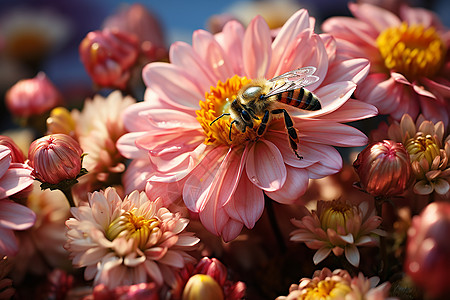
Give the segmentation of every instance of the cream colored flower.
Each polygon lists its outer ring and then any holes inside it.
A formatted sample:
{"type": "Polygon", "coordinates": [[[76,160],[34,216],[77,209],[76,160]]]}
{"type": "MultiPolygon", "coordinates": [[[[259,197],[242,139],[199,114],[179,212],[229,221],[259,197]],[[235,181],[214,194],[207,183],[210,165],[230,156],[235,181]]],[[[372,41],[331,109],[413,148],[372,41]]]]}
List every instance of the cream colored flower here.
{"type": "Polygon", "coordinates": [[[437,194],[444,195],[450,191],[450,165],[448,161],[450,156],[450,136],[445,137],[445,129],[442,120],[436,123],[426,120],[420,115],[415,124],[413,120],[409,115],[405,114],[399,123],[393,123],[388,130],[388,134],[390,138],[402,143],[405,147],[409,154],[412,167],[416,180],[413,190],[416,194],[427,195],[436,192],[437,194]]]}
{"type": "Polygon", "coordinates": [[[310,214],[299,220],[292,219],[292,223],[299,228],[291,232],[291,241],[304,242],[309,249],[318,249],[313,258],[314,263],[317,264],[323,260],[332,252],[337,256],[344,254],[346,258],[353,266],[359,266],[360,256],[357,246],[376,246],[378,243],[378,236],[385,233],[378,228],[382,221],[380,217],[374,215],[373,209],[369,211],[368,202],[362,202],[358,205],[348,203],[344,200],[334,200],[332,201],[317,201],[317,210],[312,210],[310,214]]]}
{"type": "Polygon", "coordinates": [[[160,285],[174,276],[173,269],[182,268],[186,262],[195,262],[194,258],[189,255],[184,251],[195,249],[199,239],[189,232],[183,232],[189,221],[161,206],[161,200],[149,201],[145,193],[133,192],[122,201],[114,188],[108,188],[104,191],[91,193],[89,197],[89,206],[81,206],[70,210],[75,217],[66,221],[68,242],[65,246],[73,259],[74,267],[86,267],[85,274],[85,280],[94,279],[94,285],[104,284],[109,288],[125,285],[135,284],[153,281],[160,285]]]}

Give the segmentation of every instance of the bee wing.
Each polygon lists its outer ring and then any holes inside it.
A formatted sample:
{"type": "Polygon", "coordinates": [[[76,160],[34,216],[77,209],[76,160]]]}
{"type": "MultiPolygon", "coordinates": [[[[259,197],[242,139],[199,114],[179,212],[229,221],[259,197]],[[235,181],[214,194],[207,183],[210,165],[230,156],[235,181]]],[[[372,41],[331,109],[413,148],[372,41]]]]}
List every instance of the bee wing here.
{"type": "Polygon", "coordinates": [[[312,66],[307,66],[309,67],[304,67],[294,70],[290,71],[273,78],[267,81],[274,82],[281,79],[282,79],[294,77],[301,77],[311,75],[315,73],[316,69],[316,68],[312,66]]]}
{"type": "Polygon", "coordinates": [[[274,82],[272,89],[263,97],[267,98],[287,91],[294,90],[307,86],[316,82],[319,80],[319,77],[314,75],[295,75],[293,76],[284,78],[283,83],[277,86],[277,82],[274,82]]]}

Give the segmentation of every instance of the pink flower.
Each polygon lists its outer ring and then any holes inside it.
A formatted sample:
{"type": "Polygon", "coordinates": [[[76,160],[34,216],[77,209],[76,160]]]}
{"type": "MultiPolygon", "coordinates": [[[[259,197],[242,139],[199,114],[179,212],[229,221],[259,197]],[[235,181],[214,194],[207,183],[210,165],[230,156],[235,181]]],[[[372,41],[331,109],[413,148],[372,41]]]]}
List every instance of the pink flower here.
{"type": "Polygon", "coordinates": [[[167,51],[163,31],[160,24],[155,16],[142,4],[135,3],[122,9],[116,14],[109,17],[104,21],[103,28],[105,29],[116,30],[130,34],[135,34],[139,41],[141,53],[146,57],[147,61],[155,61],[167,57],[167,51]]]}
{"type": "Polygon", "coordinates": [[[193,33],[193,46],[180,42],[174,43],[170,50],[170,63],[151,63],[144,68],[143,77],[147,87],[145,102],[133,105],[124,112],[125,127],[131,132],[118,140],[118,147],[123,155],[133,160],[125,176],[126,189],[144,189],[143,179],[148,179],[146,190],[156,191],[166,202],[182,196],[188,209],[199,214],[200,220],[207,229],[227,241],[234,239],[240,232],[244,225],[251,229],[264,211],[264,193],[279,203],[291,203],[305,192],[310,178],[319,178],[338,172],[342,166],[342,158],[332,146],[349,146],[364,145],[367,139],[360,131],[340,123],[370,117],[377,113],[373,106],[349,99],[359,81],[365,77],[369,66],[366,59],[341,60],[336,55],[336,45],[333,39],[327,35],[318,35],[313,32],[314,20],[310,18],[306,10],[300,10],[288,20],[273,41],[268,24],[260,17],[255,17],[246,30],[236,21],[228,22],[221,33],[214,35],[202,30],[193,33]],[[306,112],[286,106],[294,122],[300,138],[299,153],[304,157],[300,161],[290,148],[283,118],[271,121],[264,135],[258,138],[251,128],[244,133],[232,127],[232,142],[228,137],[231,119],[227,117],[222,118],[210,126],[211,122],[221,114],[229,112],[229,104],[240,88],[252,79],[263,77],[269,79],[285,72],[307,66],[317,67],[315,74],[320,80],[307,88],[320,98],[322,109],[315,112],[306,112]]]}
{"type": "Polygon", "coordinates": [[[14,235],[14,230],[24,230],[30,228],[34,224],[36,216],[31,210],[24,206],[10,200],[7,198],[29,187],[33,183],[33,179],[31,175],[32,170],[25,165],[20,163],[11,163],[12,160],[11,151],[7,146],[0,145],[0,256],[7,255],[15,255],[18,250],[18,246],[17,241],[14,235]]]}
{"type": "Polygon", "coordinates": [[[40,72],[37,76],[31,79],[23,79],[18,82],[8,90],[5,96],[5,102],[10,112],[14,115],[20,117],[29,117],[35,115],[39,115],[46,112],[62,103],[62,97],[60,93],[47,77],[44,73],[40,72]]]}
{"type": "Polygon", "coordinates": [[[24,163],[25,159],[24,155],[22,151],[10,137],[6,136],[0,135],[0,145],[6,146],[10,149],[11,161],[13,163],[24,163]]]}
{"type": "Polygon", "coordinates": [[[30,146],[28,154],[29,164],[33,169],[33,175],[42,182],[53,184],[57,184],[64,180],[74,179],[80,174],[81,166],[81,157],[83,152],[79,144],[71,137],[65,134],[53,134],[35,140],[30,146]]]}
{"type": "Polygon", "coordinates": [[[94,31],[87,34],[80,44],[79,49],[81,60],[83,64],[94,83],[102,87],[110,87],[114,88],[125,89],[130,78],[131,74],[131,68],[135,65],[138,55],[138,44],[135,36],[115,30],[106,29],[102,31],[94,31]]]}
{"type": "Polygon", "coordinates": [[[335,200],[331,201],[317,201],[317,210],[312,210],[310,214],[299,220],[292,219],[292,223],[299,228],[291,232],[291,241],[300,242],[304,242],[309,249],[318,249],[313,258],[314,263],[317,264],[323,260],[332,252],[337,256],[344,254],[347,260],[353,265],[357,267],[360,261],[360,255],[357,247],[362,246],[378,246],[378,235],[382,235],[385,233],[378,228],[382,221],[380,217],[374,215],[373,209],[369,211],[368,202],[362,202],[358,205],[351,204],[341,200],[335,200]]]}
{"type": "Polygon", "coordinates": [[[184,267],[185,263],[196,261],[184,251],[194,250],[199,240],[190,233],[183,231],[188,224],[188,220],[180,217],[177,213],[173,214],[167,209],[161,206],[161,201],[149,201],[145,194],[135,191],[129,195],[122,201],[116,191],[112,188],[108,188],[104,191],[89,194],[89,206],[82,206],[70,209],[74,217],[66,221],[68,242],[65,247],[70,253],[75,267],[86,267],[85,274],[85,280],[94,279],[94,285],[103,284],[110,288],[153,281],[160,285],[164,282],[168,283],[174,276],[174,270],[184,267]]]}
{"type": "Polygon", "coordinates": [[[336,38],[338,46],[338,55],[353,58],[368,58],[371,62],[371,71],[368,77],[357,88],[355,94],[358,98],[376,106],[381,114],[388,114],[398,121],[406,112],[414,118],[421,112],[426,119],[436,122],[442,120],[445,124],[449,124],[449,114],[448,103],[450,95],[450,83],[448,75],[450,70],[449,56],[445,53],[450,45],[450,36],[447,30],[433,13],[424,9],[402,6],[400,10],[400,18],[387,10],[368,4],[358,4],[350,3],[349,8],[356,18],[342,17],[334,17],[325,21],[322,26],[323,30],[331,34],[336,38]]]}
{"type": "Polygon", "coordinates": [[[428,205],[419,216],[415,216],[412,220],[412,225],[408,231],[408,238],[406,250],[406,258],[404,266],[406,272],[413,280],[418,285],[423,288],[428,295],[433,298],[446,295],[450,292],[450,259],[448,255],[450,252],[450,245],[448,237],[448,233],[450,230],[450,204],[445,202],[436,202],[428,205]]]}
{"type": "Polygon", "coordinates": [[[361,299],[370,300],[379,300],[388,299],[390,284],[387,282],[377,286],[379,279],[378,277],[366,278],[361,272],[357,276],[353,277],[345,270],[337,269],[332,272],[327,268],[315,271],[312,279],[306,278],[301,279],[299,284],[295,284],[291,285],[288,296],[281,296],[276,298],[276,300],[316,299],[338,300],[342,299],[349,300],[357,300],[361,299]]]}

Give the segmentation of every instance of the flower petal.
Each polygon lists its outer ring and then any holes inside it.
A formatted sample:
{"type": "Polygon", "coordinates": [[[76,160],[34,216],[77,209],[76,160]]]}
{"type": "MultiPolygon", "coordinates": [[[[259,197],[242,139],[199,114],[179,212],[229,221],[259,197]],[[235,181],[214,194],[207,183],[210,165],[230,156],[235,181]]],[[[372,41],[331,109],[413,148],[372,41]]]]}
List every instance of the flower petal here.
{"type": "Polygon", "coordinates": [[[380,32],[390,27],[398,27],[401,23],[400,19],[395,15],[389,11],[374,5],[366,4],[361,4],[349,3],[349,8],[353,15],[360,20],[362,20],[374,27],[380,32]]]}
{"type": "Polygon", "coordinates": [[[325,246],[316,251],[316,252],[313,257],[313,261],[316,265],[325,259],[331,253],[331,249],[327,246],[325,246]]]}
{"type": "Polygon", "coordinates": [[[358,250],[356,246],[354,245],[349,245],[345,247],[345,255],[347,259],[353,266],[358,267],[359,265],[360,259],[360,255],[358,250]]]}
{"type": "Polygon", "coordinates": [[[251,79],[262,78],[265,76],[271,60],[272,52],[271,43],[272,45],[270,30],[267,24],[261,16],[257,16],[250,23],[245,33],[243,43],[243,49],[244,67],[247,77],[251,79]]]}
{"type": "Polygon", "coordinates": [[[260,188],[267,191],[275,191],[281,188],[285,182],[287,173],[286,170],[282,155],[276,146],[272,143],[266,140],[259,140],[251,145],[249,151],[246,163],[246,167],[247,175],[251,182],[260,188]]]}
{"type": "Polygon", "coordinates": [[[305,193],[308,186],[309,180],[308,172],[306,170],[302,169],[295,168],[290,166],[286,166],[287,174],[285,183],[282,188],[276,191],[272,192],[266,192],[266,195],[272,199],[280,203],[286,204],[290,204],[296,201],[301,196],[305,193]]]}
{"type": "Polygon", "coordinates": [[[3,228],[17,230],[24,230],[29,228],[34,225],[36,219],[36,215],[32,210],[25,206],[14,202],[8,199],[0,200],[0,227],[3,228]]]}
{"type": "Polygon", "coordinates": [[[244,72],[243,55],[242,56],[243,48],[243,42],[245,30],[241,23],[233,20],[226,23],[222,31],[223,37],[222,41],[218,41],[221,45],[225,52],[228,57],[228,61],[232,66],[232,72],[239,76],[245,76],[244,72]]]}

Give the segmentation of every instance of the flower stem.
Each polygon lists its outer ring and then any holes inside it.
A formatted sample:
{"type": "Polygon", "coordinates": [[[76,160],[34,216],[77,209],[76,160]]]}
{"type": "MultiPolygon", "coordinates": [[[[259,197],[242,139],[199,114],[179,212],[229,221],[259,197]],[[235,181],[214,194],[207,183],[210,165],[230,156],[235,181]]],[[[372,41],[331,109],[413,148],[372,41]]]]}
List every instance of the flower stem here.
{"type": "Polygon", "coordinates": [[[69,203],[70,207],[76,207],[72,194],[72,191],[71,186],[70,188],[64,189],[59,189],[63,192],[67,199],[69,203]]]}
{"type": "Polygon", "coordinates": [[[276,218],[272,201],[274,201],[264,194],[265,202],[265,207],[266,207],[269,220],[271,227],[273,231],[281,252],[284,253],[286,252],[287,248],[284,241],[281,231],[276,218]]]}
{"type": "MultiPolygon", "coordinates": [[[[379,274],[382,281],[386,280],[388,269],[388,261],[386,245],[386,237],[382,236],[380,236],[380,259],[381,257],[380,265],[380,269],[379,274]]],[[[384,203],[386,199],[382,197],[374,197],[374,201],[377,214],[381,219],[382,217],[382,211],[383,203],[384,203]]],[[[381,224],[381,230],[383,226],[381,224]]]]}

